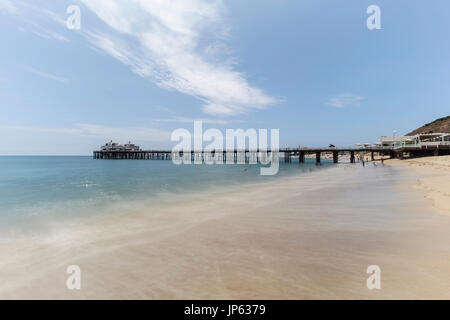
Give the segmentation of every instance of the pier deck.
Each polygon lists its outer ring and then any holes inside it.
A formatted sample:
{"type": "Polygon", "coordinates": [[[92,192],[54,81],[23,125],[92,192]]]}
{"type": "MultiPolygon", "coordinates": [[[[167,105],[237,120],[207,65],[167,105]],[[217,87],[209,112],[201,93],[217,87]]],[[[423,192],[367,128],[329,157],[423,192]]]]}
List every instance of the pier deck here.
{"type": "MultiPolygon", "coordinates": [[[[338,163],[340,155],[349,154],[351,163],[355,163],[355,154],[362,153],[370,153],[373,161],[375,153],[394,158],[404,159],[406,153],[410,157],[441,155],[450,154],[450,144],[441,144],[443,145],[425,146],[419,146],[397,148],[391,147],[372,147],[350,148],[280,148],[276,154],[283,154],[284,162],[291,162],[293,158],[298,158],[300,163],[303,163],[306,154],[314,154],[317,163],[320,163],[322,153],[332,154],[334,163],[338,163]]],[[[174,155],[179,157],[186,156],[182,151],[176,152],[169,150],[153,150],[117,151],[101,150],[93,152],[93,159],[128,159],[151,160],[171,160],[174,155]]],[[[261,153],[271,154],[273,150],[230,150],[226,151],[191,151],[191,159],[204,161],[206,155],[213,155],[222,153],[222,159],[231,159],[236,162],[240,159],[244,159],[244,162],[261,153]]]]}

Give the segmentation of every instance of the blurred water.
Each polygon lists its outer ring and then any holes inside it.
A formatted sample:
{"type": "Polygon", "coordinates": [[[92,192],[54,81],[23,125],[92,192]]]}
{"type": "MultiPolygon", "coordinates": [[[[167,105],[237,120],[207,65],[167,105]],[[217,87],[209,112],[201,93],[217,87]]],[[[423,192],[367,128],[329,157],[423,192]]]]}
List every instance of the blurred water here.
{"type": "Polygon", "coordinates": [[[325,168],[333,165],[325,160],[323,166],[316,166],[313,159],[306,159],[306,163],[301,165],[295,162],[286,164],[281,160],[279,173],[275,176],[260,176],[260,165],[174,165],[171,161],[119,160],[95,160],[90,157],[61,157],[37,156],[33,157],[5,156],[0,158],[0,226],[13,226],[17,224],[34,224],[45,218],[68,218],[114,211],[110,208],[120,210],[132,209],[133,204],[144,201],[149,205],[202,193],[233,189],[247,184],[267,182],[284,177],[325,168]]]}

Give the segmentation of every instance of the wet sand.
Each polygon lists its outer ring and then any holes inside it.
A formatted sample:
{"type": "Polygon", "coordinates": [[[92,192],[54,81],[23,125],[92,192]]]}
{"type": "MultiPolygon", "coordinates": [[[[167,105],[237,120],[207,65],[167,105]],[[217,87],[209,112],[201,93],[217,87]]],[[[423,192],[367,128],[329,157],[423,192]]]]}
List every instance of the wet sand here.
{"type": "Polygon", "coordinates": [[[394,166],[348,164],[242,190],[207,196],[201,201],[195,200],[127,213],[119,217],[106,216],[84,224],[77,223],[61,232],[0,243],[0,298],[55,299],[279,299],[413,299],[450,299],[450,218],[436,213],[422,190],[411,188],[419,177],[414,171],[394,166]],[[66,289],[66,267],[74,264],[81,267],[81,290],[66,289]],[[378,265],[381,269],[381,290],[369,290],[366,286],[368,265],[378,265]]]}

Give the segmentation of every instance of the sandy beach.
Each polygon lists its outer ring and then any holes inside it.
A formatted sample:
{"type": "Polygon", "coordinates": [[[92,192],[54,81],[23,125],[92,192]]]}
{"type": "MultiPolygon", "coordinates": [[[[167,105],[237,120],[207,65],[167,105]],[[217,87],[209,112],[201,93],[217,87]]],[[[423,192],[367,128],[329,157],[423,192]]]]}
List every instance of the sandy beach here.
{"type": "MultiPolygon", "coordinates": [[[[6,299],[94,299],[319,299],[450,299],[450,218],[435,212],[431,204],[435,201],[428,190],[413,188],[416,182],[440,177],[422,177],[421,173],[395,165],[370,164],[344,164],[294,177],[230,192],[225,192],[179,203],[171,203],[149,211],[144,208],[118,216],[104,216],[67,226],[64,230],[27,238],[0,242],[0,299],[6,299]],[[66,267],[77,264],[81,269],[81,290],[67,290],[66,285],[66,267]],[[381,290],[369,290],[366,286],[368,265],[378,265],[381,270],[381,290]]],[[[417,166],[416,162],[410,161],[406,165],[417,166]]]]}
{"type": "Polygon", "coordinates": [[[426,193],[426,197],[432,201],[433,208],[439,213],[441,214],[450,216],[450,156],[442,156],[438,157],[428,157],[403,160],[403,161],[396,159],[386,161],[390,165],[403,167],[412,169],[420,175],[422,176],[416,180],[416,187],[422,190],[426,193]]]}

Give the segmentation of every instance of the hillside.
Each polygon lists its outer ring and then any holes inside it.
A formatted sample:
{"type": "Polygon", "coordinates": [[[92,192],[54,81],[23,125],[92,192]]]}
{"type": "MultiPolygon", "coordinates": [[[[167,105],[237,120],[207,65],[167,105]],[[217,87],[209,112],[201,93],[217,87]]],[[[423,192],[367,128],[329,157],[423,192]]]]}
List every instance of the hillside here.
{"type": "Polygon", "coordinates": [[[450,133],[450,116],[448,116],[436,120],[421,127],[416,129],[413,131],[407,134],[408,135],[413,135],[421,133],[450,133]]]}

